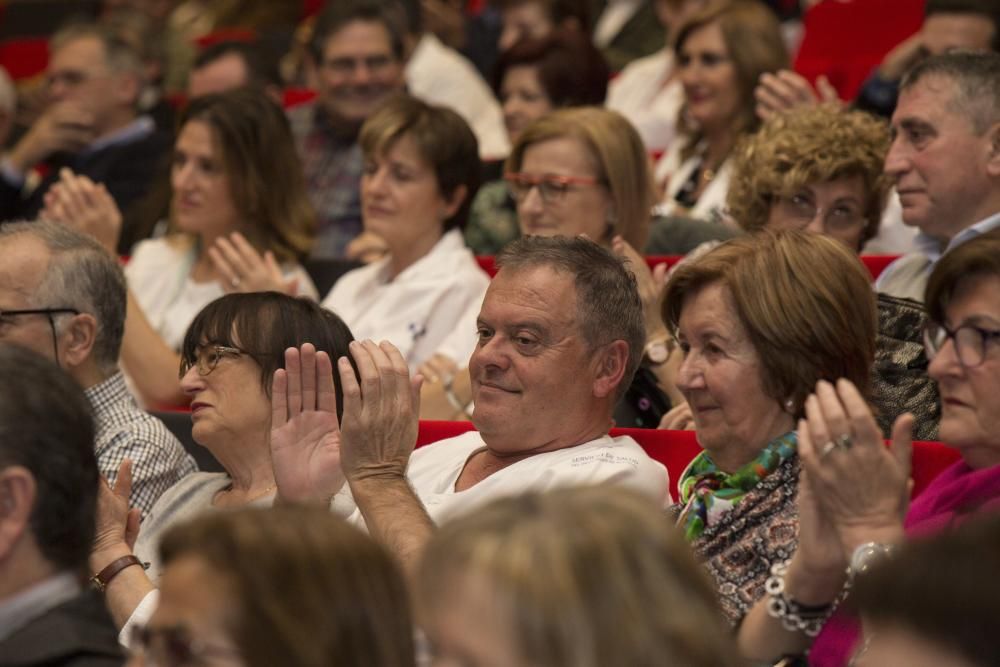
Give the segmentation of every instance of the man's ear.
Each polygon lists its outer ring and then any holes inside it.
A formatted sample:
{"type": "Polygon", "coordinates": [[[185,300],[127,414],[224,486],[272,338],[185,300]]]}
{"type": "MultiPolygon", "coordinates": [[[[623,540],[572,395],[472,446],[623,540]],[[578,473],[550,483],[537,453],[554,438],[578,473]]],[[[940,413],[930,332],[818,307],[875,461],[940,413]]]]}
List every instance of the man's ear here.
{"type": "Polygon", "coordinates": [[[307,88],[314,91],[319,89],[319,64],[313,55],[310,49],[307,49],[303,59],[305,81],[307,88]]]}
{"type": "Polygon", "coordinates": [[[98,325],[95,317],[87,313],[82,313],[73,316],[60,336],[60,350],[59,361],[68,368],[75,368],[87,361],[92,353],[98,331],[98,325]]]}
{"type": "Polygon", "coordinates": [[[989,143],[988,152],[987,169],[990,175],[996,177],[1000,177],[1000,123],[995,123],[987,130],[986,137],[989,143]]]}
{"type": "Polygon", "coordinates": [[[114,79],[116,83],[113,94],[120,104],[135,108],[138,104],[139,98],[142,92],[142,78],[137,74],[133,72],[121,72],[114,75],[114,79]]]}
{"type": "Polygon", "coordinates": [[[36,486],[34,478],[27,469],[21,466],[10,466],[0,471],[0,562],[10,553],[28,529],[32,510],[35,504],[36,486]]]}
{"type": "Polygon", "coordinates": [[[624,375],[629,359],[629,347],[627,342],[623,340],[616,340],[602,347],[595,355],[594,363],[596,364],[593,391],[595,397],[602,398],[613,395],[624,380],[624,375]]]}

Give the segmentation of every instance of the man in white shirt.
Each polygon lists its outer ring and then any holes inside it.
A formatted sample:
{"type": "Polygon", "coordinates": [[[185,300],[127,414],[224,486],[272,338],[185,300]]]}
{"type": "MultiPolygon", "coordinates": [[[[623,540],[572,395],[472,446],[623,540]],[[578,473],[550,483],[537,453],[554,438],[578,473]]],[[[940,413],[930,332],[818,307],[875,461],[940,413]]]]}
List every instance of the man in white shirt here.
{"type": "Polygon", "coordinates": [[[669,497],[666,469],[650,459],[632,438],[609,438],[614,406],[629,384],[641,358],[645,338],[641,302],[633,275],[608,251],[587,239],[531,236],[514,241],[498,257],[499,270],[488,290],[477,322],[479,341],[469,363],[474,399],[473,423],[479,431],[433,444],[412,453],[417,431],[419,379],[410,380],[404,358],[389,343],[354,342],[351,350],[360,374],[360,386],[345,358],[337,361],[344,393],[343,429],[338,429],[330,398],[334,391],[325,358],[308,349],[286,359],[286,370],[276,372],[271,456],[282,500],[334,502],[335,509],[358,507],[352,519],[361,520],[409,566],[415,562],[434,524],[473,509],[500,496],[569,485],[611,483],[628,485],[664,503],[669,497]],[[336,493],[346,478],[352,498],[336,493]],[[326,428],[315,427],[326,413],[326,428]]]}
{"type": "Polygon", "coordinates": [[[902,208],[903,222],[921,229],[915,240],[921,251],[903,256],[881,274],[876,284],[879,291],[895,296],[922,301],[927,280],[935,262],[945,253],[980,234],[1000,226],[1000,53],[953,52],[929,58],[914,67],[903,79],[898,103],[892,119],[893,142],[886,158],[885,170],[894,180],[902,208]]]}
{"type": "Polygon", "coordinates": [[[110,617],[97,591],[85,591],[80,573],[85,571],[95,531],[95,517],[99,475],[93,448],[94,427],[90,414],[90,406],[80,387],[55,365],[32,352],[12,345],[0,345],[0,397],[0,600],[0,661],[5,665],[91,665],[95,667],[118,667],[123,661],[110,617]]]}

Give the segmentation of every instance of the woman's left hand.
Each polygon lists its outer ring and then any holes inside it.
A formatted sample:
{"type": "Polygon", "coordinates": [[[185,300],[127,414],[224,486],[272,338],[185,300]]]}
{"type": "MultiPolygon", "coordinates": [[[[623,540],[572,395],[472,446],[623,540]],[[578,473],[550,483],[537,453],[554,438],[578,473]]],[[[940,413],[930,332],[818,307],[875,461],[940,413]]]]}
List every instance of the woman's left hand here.
{"type": "Polygon", "coordinates": [[[881,434],[866,402],[852,383],[842,378],[835,386],[822,380],[818,384],[816,390],[806,401],[806,427],[799,429],[799,452],[816,498],[824,514],[836,528],[845,554],[851,554],[855,547],[867,541],[894,542],[901,538],[909,491],[912,415],[903,415],[895,422],[891,448],[885,448],[881,434]]]}
{"type": "Polygon", "coordinates": [[[213,246],[208,249],[209,256],[221,276],[220,284],[227,293],[240,292],[244,293],[251,292],[274,291],[294,296],[298,293],[298,281],[294,279],[286,281],[273,253],[269,249],[262,257],[241,233],[234,232],[227,237],[223,236],[218,238],[213,246]]]}
{"type": "Polygon", "coordinates": [[[96,517],[96,532],[91,551],[91,567],[94,572],[98,572],[116,557],[131,552],[138,534],[140,519],[140,509],[129,507],[129,498],[131,491],[131,461],[126,459],[121,463],[113,486],[109,485],[106,479],[102,477],[99,482],[96,517]]]}
{"type": "Polygon", "coordinates": [[[75,174],[66,167],[60,170],[60,179],[49,188],[44,197],[44,207],[39,216],[44,219],[56,220],[94,237],[112,254],[116,254],[122,227],[122,215],[117,205],[103,184],[93,182],[88,176],[75,174]]]}
{"type": "Polygon", "coordinates": [[[616,235],[612,240],[612,248],[616,255],[627,262],[636,279],[639,293],[642,301],[647,337],[661,335],[666,332],[661,316],[660,309],[663,292],[667,280],[668,268],[667,263],[661,263],[651,270],[646,262],[645,258],[620,236],[616,235]]]}

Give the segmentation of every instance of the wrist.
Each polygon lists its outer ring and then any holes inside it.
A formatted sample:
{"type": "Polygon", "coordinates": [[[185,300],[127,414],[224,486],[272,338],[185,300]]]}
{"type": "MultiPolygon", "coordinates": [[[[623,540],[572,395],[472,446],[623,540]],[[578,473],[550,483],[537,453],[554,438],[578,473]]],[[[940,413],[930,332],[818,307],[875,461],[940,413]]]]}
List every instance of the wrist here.
{"type": "Polygon", "coordinates": [[[785,577],[786,581],[786,588],[791,598],[804,605],[819,605],[831,603],[840,593],[846,580],[846,563],[820,566],[806,563],[798,552],[790,563],[785,577]]]}
{"type": "Polygon", "coordinates": [[[854,526],[846,526],[840,529],[840,538],[845,555],[851,555],[860,545],[872,542],[882,544],[896,544],[904,541],[905,535],[902,525],[898,520],[886,520],[854,526]]]}
{"type": "Polygon", "coordinates": [[[122,557],[130,555],[133,553],[126,543],[121,542],[116,544],[100,547],[96,547],[91,553],[89,559],[89,566],[91,574],[95,574],[100,572],[106,568],[109,564],[122,557]]]}

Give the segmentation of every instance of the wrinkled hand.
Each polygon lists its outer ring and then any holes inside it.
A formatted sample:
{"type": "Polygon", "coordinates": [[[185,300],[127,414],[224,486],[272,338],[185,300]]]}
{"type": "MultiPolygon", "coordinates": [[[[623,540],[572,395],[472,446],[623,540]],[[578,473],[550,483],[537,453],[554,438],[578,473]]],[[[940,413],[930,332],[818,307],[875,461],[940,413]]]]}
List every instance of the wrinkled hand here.
{"type": "Polygon", "coordinates": [[[115,201],[102,183],[96,183],[86,176],[74,174],[71,170],[64,168],[60,170],[60,180],[53,184],[44,196],[44,207],[40,214],[42,218],[59,221],[79,231],[94,237],[112,254],[116,254],[122,227],[122,215],[115,201]]]}
{"type": "Polygon", "coordinates": [[[636,278],[638,290],[642,301],[647,337],[657,334],[666,333],[661,317],[661,308],[662,298],[667,279],[668,267],[666,263],[659,264],[651,270],[643,257],[628,243],[620,236],[616,235],[612,240],[612,249],[618,257],[627,262],[628,266],[636,278]]]}
{"type": "Polygon", "coordinates": [[[882,541],[883,536],[900,534],[908,500],[913,417],[907,414],[897,419],[894,425],[891,449],[884,446],[882,435],[863,397],[849,380],[840,379],[835,387],[822,380],[805,404],[806,418],[799,428],[799,454],[823,513],[836,528],[845,553],[850,553],[857,545],[867,541],[882,541]],[[850,436],[851,446],[845,446],[838,441],[845,435],[850,436]]]}
{"type": "MultiPolygon", "coordinates": [[[[113,486],[109,485],[106,479],[102,477],[99,483],[96,518],[96,534],[91,554],[97,554],[120,551],[124,548],[131,553],[138,534],[141,514],[139,508],[129,508],[129,498],[131,491],[131,460],[125,459],[120,466],[113,486]]],[[[97,558],[103,562],[104,558],[97,558]]]]}
{"type": "Polygon", "coordinates": [[[17,168],[25,172],[55,153],[64,151],[75,153],[83,149],[96,138],[95,121],[93,113],[82,108],[77,102],[65,101],[51,106],[39,117],[10,153],[9,157],[17,168]]]}
{"type": "Polygon", "coordinates": [[[227,237],[223,236],[218,238],[213,246],[208,250],[209,256],[217,270],[221,275],[219,282],[225,292],[229,293],[238,292],[243,293],[269,291],[278,291],[295,297],[298,291],[298,279],[286,281],[274,254],[269,249],[262,257],[243,235],[238,232],[234,232],[227,237]]]}
{"type": "Polygon", "coordinates": [[[365,231],[356,237],[349,243],[345,249],[345,257],[350,260],[360,261],[367,264],[376,261],[384,256],[388,251],[388,246],[385,240],[380,236],[372,232],[365,231]]]}
{"type": "Polygon", "coordinates": [[[694,430],[695,426],[692,412],[688,403],[685,401],[674,406],[662,417],[658,428],[666,430],[694,430]]]}
{"type": "Polygon", "coordinates": [[[326,352],[317,352],[312,344],[304,343],[300,349],[288,348],[285,352],[285,368],[276,370],[272,382],[272,410],[270,444],[273,472],[281,501],[327,503],[343,485],[344,477],[341,468],[341,436],[338,420],[332,362],[326,352]]]}
{"type": "Polygon", "coordinates": [[[776,73],[764,73],[760,78],[754,92],[757,116],[765,121],[774,115],[798,108],[826,103],[842,105],[836,90],[825,76],[818,77],[815,90],[804,77],[790,70],[782,70],[776,73]]]}
{"type": "Polygon", "coordinates": [[[344,397],[342,462],[345,474],[351,483],[371,478],[387,476],[399,478],[404,476],[409,458],[416,444],[422,376],[418,375],[411,380],[407,364],[398,350],[387,341],[377,345],[372,340],[361,342],[355,341],[350,344],[350,350],[358,368],[360,384],[346,358],[341,358],[338,363],[344,397]]]}

